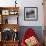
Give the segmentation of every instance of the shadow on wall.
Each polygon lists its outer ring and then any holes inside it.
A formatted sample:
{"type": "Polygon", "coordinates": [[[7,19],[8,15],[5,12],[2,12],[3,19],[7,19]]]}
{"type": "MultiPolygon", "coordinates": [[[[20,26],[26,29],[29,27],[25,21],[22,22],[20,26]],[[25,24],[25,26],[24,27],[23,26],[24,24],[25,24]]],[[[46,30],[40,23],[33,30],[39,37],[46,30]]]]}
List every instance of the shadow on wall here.
{"type": "Polygon", "coordinates": [[[32,28],[37,34],[37,36],[40,42],[43,43],[43,35],[42,31],[43,33],[42,26],[21,26],[20,29],[19,35],[20,43],[22,39],[25,32],[28,28],[32,28]]]}

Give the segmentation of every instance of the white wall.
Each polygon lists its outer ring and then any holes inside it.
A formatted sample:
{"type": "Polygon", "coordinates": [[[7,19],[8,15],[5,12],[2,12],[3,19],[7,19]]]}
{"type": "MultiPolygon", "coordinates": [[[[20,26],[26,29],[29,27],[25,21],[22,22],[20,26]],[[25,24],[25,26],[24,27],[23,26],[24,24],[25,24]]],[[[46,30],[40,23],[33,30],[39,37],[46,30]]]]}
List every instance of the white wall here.
{"type": "Polygon", "coordinates": [[[25,1],[22,0],[17,2],[21,2],[20,3],[22,7],[20,13],[19,23],[20,22],[19,24],[23,26],[43,26],[43,11],[42,0],[32,0],[34,1],[30,0],[23,0],[25,1]],[[38,21],[24,21],[24,7],[38,7],[38,21]]]}
{"type": "MultiPolygon", "coordinates": [[[[44,19],[43,12],[42,0],[32,0],[34,1],[30,0],[17,0],[18,6],[20,7],[19,16],[20,14],[19,18],[19,22],[20,26],[43,26],[44,22],[43,24],[43,17],[44,19]],[[38,21],[24,21],[24,7],[38,7],[38,21]]],[[[6,6],[15,6],[15,5],[14,1],[16,0],[0,0],[0,6],[4,7],[4,6],[8,7],[6,6]]]]}

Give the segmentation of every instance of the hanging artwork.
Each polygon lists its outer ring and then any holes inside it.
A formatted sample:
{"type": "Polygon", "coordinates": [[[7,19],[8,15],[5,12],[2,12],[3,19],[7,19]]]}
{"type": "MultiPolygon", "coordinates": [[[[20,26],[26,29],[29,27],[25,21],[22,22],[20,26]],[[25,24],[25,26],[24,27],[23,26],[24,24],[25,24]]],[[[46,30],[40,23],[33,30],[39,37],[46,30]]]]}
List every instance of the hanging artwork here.
{"type": "Polygon", "coordinates": [[[24,20],[30,21],[34,21],[38,20],[38,8],[36,7],[24,7],[24,20]]]}

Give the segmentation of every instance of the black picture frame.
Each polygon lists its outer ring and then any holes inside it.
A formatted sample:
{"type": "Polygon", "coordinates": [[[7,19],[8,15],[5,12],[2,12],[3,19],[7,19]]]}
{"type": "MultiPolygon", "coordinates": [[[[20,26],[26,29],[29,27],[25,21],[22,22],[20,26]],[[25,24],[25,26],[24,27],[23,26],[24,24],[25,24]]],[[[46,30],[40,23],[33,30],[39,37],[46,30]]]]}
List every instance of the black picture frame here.
{"type": "Polygon", "coordinates": [[[38,7],[24,7],[24,20],[27,21],[37,21],[38,19],[38,7]]]}

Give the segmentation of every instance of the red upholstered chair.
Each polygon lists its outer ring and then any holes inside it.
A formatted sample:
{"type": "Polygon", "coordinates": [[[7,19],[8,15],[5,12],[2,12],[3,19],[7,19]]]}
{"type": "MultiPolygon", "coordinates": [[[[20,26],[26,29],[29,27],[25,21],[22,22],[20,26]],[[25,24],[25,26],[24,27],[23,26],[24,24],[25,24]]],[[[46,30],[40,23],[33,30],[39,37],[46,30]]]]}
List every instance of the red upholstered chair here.
{"type": "Polygon", "coordinates": [[[37,42],[38,43],[33,46],[41,46],[40,42],[37,40],[37,36],[35,32],[34,32],[32,28],[28,28],[25,33],[23,38],[22,39],[21,46],[27,46],[26,42],[24,41],[27,39],[33,36],[34,37],[36,38],[37,42]]]}

